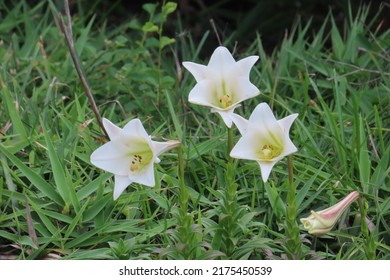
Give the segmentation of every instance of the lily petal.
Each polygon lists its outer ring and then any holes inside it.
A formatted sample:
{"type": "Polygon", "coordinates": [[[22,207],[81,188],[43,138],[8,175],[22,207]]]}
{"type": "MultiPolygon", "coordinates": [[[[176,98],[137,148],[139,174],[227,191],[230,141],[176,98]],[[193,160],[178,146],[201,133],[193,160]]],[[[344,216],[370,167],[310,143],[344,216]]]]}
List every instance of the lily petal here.
{"type": "Polygon", "coordinates": [[[189,102],[195,104],[199,105],[212,107],[216,107],[214,103],[215,103],[216,98],[208,93],[215,91],[214,86],[214,84],[209,80],[204,80],[199,82],[198,82],[190,92],[189,95],[189,102]]]}
{"type": "Polygon", "coordinates": [[[192,74],[197,82],[199,82],[207,78],[208,67],[207,66],[191,62],[183,62],[183,66],[192,74]]]}
{"type": "MultiPolygon", "coordinates": [[[[284,137],[284,132],[278,123],[271,109],[268,104],[264,103],[259,103],[254,110],[249,119],[249,123],[254,126],[260,131],[259,135],[260,135],[264,142],[275,142],[279,144],[283,141],[284,137]]],[[[287,129],[287,134],[289,132],[287,129]]]]}
{"type": "Polygon", "coordinates": [[[154,187],[155,185],[154,166],[153,162],[152,162],[144,168],[142,172],[143,173],[133,174],[129,174],[129,179],[134,182],[150,187],[154,187]]]}
{"type": "Polygon", "coordinates": [[[119,199],[118,198],[123,192],[132,182],[128,177],[129,176],[125,176],[115,175],[115,182],[113,198],[115,200],[119,199]]]}
{"type": "Polygon", "coordinates": [[[293,143],[287,134],[284,138],[284,146],[283,155],[286,156],[291,154],[297,152],[298,149],[297,148],[293,143]]]}
{"type": "Polygon", "coordinates": [[[256,132],[254,131],[248,131],[248,132],[244,134],[233,148],[230,153],[230,156],[234,158],[240,159],[255,160],[259,160],[257,153],[258,148],[259,150],[258,143],[258,136],[256,132]]]}
{"type": "Polygon", "coordinates": [[[235,85],[237,94],[236,98],[241,102],[248,99],[252,98],[260,94],[260,92],[256,86],[250,82],[248,78],[246,77],[242,77],[244,78],[238,78],[235,85]]]}
{"type": "Polygon", "coordinates": [[[277,121],[271,109],[267,103],[259,103],[253,111],[249,119],[249,122],[254,124],[259,127],[265,125],[273,127],[277,122],[277,121]]]}
{"type": "Polygon", "coordinates": [[[120,144],[118,144],[118,141],[110,141],[105,144],[94,151],[91,155],[90,159],[92,164],[102,169],[117,175],[124,176],[128,175],[128,171],[130,164],[131,159],[127,155],[127,150],[120,144]]]}
{"type": "Polygon", "coordinates": [[[278,161],[258,161],[258,163],[260,167],[261,171],[261,175],[264,183],[267,181],[271,172],[273,167],[277,162],[278,161]]]}
{"type": "Polygon", "coordinates": [[[165,152],[169,150],[179,146],[181,144],[180,141],[170,140],[171,141],[163,142],[159,142],[153,141],[151,142],[153,147],[153,149],[155,152],[156,157],[165,152]]]}
{"type": "Polygon", "coordinates": [[[248,127],[249,123],[248,120],[237,114],[233,113],[231,116],[231,118],[234,124],[235,124],[239,131],[241,135],[243,135],[248,131],[248,127]]]}
{"type": "Polygon", "coordinates": [[[283,130],[288,132],[290,130],[291,126],[294,121],[298,116],[298,115],[299,114],[295,113],[277,121],[279,125],[283,128],[283,130]]]}
{"type": "Polygon", "coordinates": [[[129,122],[129,123],[125,125],[123,129],[123,133],[133,135],[137,135],[147,140],[151,139],[150,138],[139,119],[134,119],[129,122]]]}
{"type": "Polygon", "coordinates": [[[245,76],[249,78],[250,71],[251,69],[257,61],[259,57],[257,56],[250,56],[237,61],[236,66],[237,69],[240,74],[240,75],[245,76]]]}
{"type": "Polygon", "coordinates": [[[225,69],[231,65],[235,63],[235,61],[229,50],[225,47],[221,46],[214,51],[210,59],[208,66],[215,69],[225,69]]]}
{"type": "Polygon", "coordinates": [[[122,129],[118,127],[110,121],[108,119],[104,118],[102,119],[103,125],[111,141],[119,137],[121,133],[122,129]]]}
{"type": "Polygon", "coordinates": [[[231,108],[228,110],[222,110],[218,108],[211,108],[211,112],[214,113],[219,113],[219,114],[223,120],[225,124],[228,128],[231,128],[233,121],[231,116],[235,108],[239,106],[238,104],[236,107],[231,108]]]}

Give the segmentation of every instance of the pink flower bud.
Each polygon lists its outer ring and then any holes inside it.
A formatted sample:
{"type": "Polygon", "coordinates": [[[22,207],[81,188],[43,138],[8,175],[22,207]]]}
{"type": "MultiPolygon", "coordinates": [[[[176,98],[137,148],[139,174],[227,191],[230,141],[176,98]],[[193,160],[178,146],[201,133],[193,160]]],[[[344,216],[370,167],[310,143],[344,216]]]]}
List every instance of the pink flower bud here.
{"type": "Polygon", "coordinates": [[[300,219],[300,220],[304,227],[309,233],[314,235],[319,236],[323,235],[329,232],[336,223],[344,211],[359,197],[359,193],[356,191],[354,191],[349,194],[342,200],[336,204],[326,209],[316,212],[312,210],[310,217],[300,219]]]}

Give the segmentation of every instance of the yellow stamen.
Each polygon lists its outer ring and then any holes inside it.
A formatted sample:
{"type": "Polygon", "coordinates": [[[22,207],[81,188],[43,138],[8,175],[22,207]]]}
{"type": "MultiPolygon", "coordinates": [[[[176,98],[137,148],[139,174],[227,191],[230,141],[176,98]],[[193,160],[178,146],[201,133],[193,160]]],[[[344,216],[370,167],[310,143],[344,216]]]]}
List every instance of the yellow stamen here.
{"type": "Polygon", "coordinates": [[[132,172],[136,172],[140,171],[151,162],[153,155],[151,152],[141,152],[143,153],[131,154],[129,156],[131,159],[129,169],[132,172]]]}
{"type": "Polygon", "coordinates": [[[142,156],[141,156],[137,154],[136,153],[133,157],[133,158],[130,165],[130,171],[135,172],[133,171],[137,171],[141,168],[142,162],[142,156]]]}
{"type": "Polygon", "coordinates": [[[259,158],[262,160],[270,160],[280,155],[282,151],[280,147],[275,147],[274,145],[270,144],[267,144],[263,145],[259,153],[259,158]]]}
{"type": "Polygon", "coordinates": [[[222,108],[226,108],[232,105],[232,99],[229,94],[225,94],[227,95],[224,95],[219,98],[219,102],[222,108]]]}

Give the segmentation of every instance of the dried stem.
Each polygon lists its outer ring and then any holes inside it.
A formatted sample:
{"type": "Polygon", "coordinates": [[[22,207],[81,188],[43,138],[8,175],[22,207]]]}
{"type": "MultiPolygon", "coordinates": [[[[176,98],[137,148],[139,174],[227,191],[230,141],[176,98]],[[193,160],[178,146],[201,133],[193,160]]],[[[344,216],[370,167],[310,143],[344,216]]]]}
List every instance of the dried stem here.
{"type": "Polygon", "coordinates": [[[211,19],[209,20],[215,34],[217,39],[220,46],[222,46],[222,42],[218,33],[218,32],[217,28],[213,19],[211,19]]]}
{"type": "Polygon", "coordinates": [[[76,51],[74,45],[73,38],[72,25],[70,13],[68,0],[64,0],[64,5],[65,13],[67,20],[67,24],[64,23],[63,18],[59,15],[57,16],[57,20],[64,35],[66,40],[67,45],[69,49],[73,62],[86,94],[92,110],[97,118],[99,125],[108,139],[109,137],[104,127],[102,122],[102,118],[99,112],[91,91],[78,59],[76,51]]]}
{"type": "Polygon", "coordinates": [[[25,196],[26,208],[26,216],[28,231],[29,236],[33,242],[38,248],[39,246],[38,240],[37,236],[33,222],[30,209],[29,202],[27,196],[25,196]]]}
{"type": "Polygon", "coordinates": [[[349,67],[355,69],[355,70],[348,72],[344,74],[333,77],[327,78],[327,80],[335,80],[333,79],[344,77],[358,73],[363,72],[374,74],[378,74],[378,75],[382,74],[385,76],[390,76],[390,73],[384,72],[378,70],[374,70],[363,68],[359,66],[352,64],[332,59],[328,58],[330,59],[326,59],[327,62],[331,62],[337,64],[349,67]]]}

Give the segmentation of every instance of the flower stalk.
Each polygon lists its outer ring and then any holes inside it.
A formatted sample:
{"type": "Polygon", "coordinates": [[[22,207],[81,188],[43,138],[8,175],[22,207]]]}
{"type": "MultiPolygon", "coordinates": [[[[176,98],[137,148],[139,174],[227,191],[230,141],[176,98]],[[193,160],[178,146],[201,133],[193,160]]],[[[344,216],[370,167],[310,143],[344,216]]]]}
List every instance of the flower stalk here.
{"type": "Polygon", "coordinates": [[[234,145],[233,140],[233,133],[232,128],[227,128],[227,134],[228,138],[227,143],[227,155],[228,161],[232,162],[232,156],[231,158],[230,153],[234,145]]]}
{"type": "Polygon", "coordinates": [[[365,201],[363,197],[362,196],[359,200],[358,198],[358,203],[360,211],[360,216],[365,218],[361,218],[361,230],[363,234],[366,238],[364,242],[364,249],[366,257],[369,260],[375,260],[376,258],[376,246],[374,238],[368,227],[366,216],[367,214],[365,201]]]}
{"type": "Polygon", "coordinates": [[[237,193],[238,185],[235,181],[235,167],[232,160],[229,160],[226,166],[225,186],[223,193],[222,205],[221,214],[219,217],[219,223],[222,234],[223,247],[219,249],[225,253],[228,260],[233,253],[236,247],[235,242],[237,231],[237,222],[238,214],[240,210],[237,201],[237,193]]]}
{"type": "Polygon", "coordinates": [[[296,219],[297,215],[296,198],[296,187],[294,183],[293,164],[293,159],[292,155],[287,155],[288,167],[288,187],[287,198],[286,221],[286,225],[285,230],[287,239],[286,244],[288,251],[288,255],[289,259],[300,259],[302,254],[301,251],[301,247],[302,245],[299,236],[300,231],[296,219]]]}
{"type": "Polygon", "coordinates": [[[185,183],[185,177],[184,179],[185,171],[185,163],[182,150],[182,146],[181,145],[177,147],[178,162],[179,161],[178,165],[178,169],[179,183],[180,184],[179,189],[179,195],[180,211],[183,215],[187,215],[188,209],[188,198],[189,200],[188,190],[185,183]]]}
{"type": "Polygon", "coordinates": [[[179,190],[179,209],[177,219],[178,227],[177,231],[178,235],[178,242],[176,245],[178,252],[183,259],[192,259],[196,258],[196,252],[195,247],[198,246],[197,241],[197,234],[194,230],[195,226],[194,219],[191,213],[189,213],[189,195],[188,188],[186,185],[184,175],[185,177],[185,163],[183,155],[182,147],[181,145],[177,147],[178,163],[179,190]]]}

